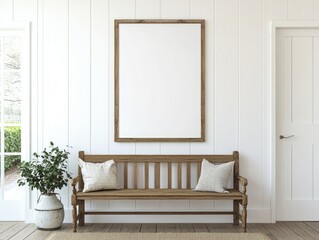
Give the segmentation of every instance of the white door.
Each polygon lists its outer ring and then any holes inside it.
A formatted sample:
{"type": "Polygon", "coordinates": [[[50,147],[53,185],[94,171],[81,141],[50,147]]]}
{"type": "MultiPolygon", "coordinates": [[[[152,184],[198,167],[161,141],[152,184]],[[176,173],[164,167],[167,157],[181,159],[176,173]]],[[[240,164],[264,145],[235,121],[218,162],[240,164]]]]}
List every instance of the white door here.
{"type": "Polygon", "coordinates": [[[276,212],[277,220],[319,220],[319,29],[282,29],[277,31],[276,48],[276,66],[277,92],[276,98],[277,110],[276,108],[277,120],[276,128],[277,136],[277,162],[276,181],[277,195],[276,212]],[[280,139],[280,134],[284,137],[290,137],[280,139]]]}

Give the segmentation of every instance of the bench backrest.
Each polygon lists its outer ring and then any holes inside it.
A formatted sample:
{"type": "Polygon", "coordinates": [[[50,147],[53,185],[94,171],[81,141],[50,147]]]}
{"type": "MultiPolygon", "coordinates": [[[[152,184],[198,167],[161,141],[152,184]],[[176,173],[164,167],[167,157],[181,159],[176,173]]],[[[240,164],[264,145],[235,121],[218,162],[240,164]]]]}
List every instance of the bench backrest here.
{"type": "MultiPolygon", "coordinates": [[[[98,163],[113,159],[117,163],[118,175],[123,176],[123,188],[146,189],[153,188],[157,189],[162,188],[166,188],[170,189],[175,188],[182,189],[191,189],[192,176],[196,175],[196,180],[197,182],[200,175],[202,159],[206,159],[210,162],[218,164],[235,161],[233,176],[233,188],[238,189],[238,183],[235,177],[239,175],[239,153],[235,150],[232,155],[97,155],[87,154],[83,151],[79,151],[79,157],[84,161],[89,162],[98,163]],[[166,182],[165,186],[161,186],[161,182],[166,182]],[[154,177],[153,181],[150,181],[150,176],[154,177]],[[174,182],[176,186],[172,186],[174,182]]],[[[81,179],[79,186],[80,192],[83,188],[83,180],[81,179]]],[[[81,176],[81,169],[78,168],[79,175],[81,176]]]]}

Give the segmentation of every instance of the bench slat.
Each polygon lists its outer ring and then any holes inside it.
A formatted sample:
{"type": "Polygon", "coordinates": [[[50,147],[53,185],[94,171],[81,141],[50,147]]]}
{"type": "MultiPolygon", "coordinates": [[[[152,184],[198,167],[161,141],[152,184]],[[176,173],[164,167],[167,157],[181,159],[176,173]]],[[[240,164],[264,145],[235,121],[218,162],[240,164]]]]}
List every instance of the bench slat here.
{"type": "Polygon", "coordinates": [[[144,187],[145,189],[149,189],[149,166],[148,162],[145,162],[144,167],[144,181],[145,185],[144,187]]]}
{"type": "Polygon", "coordinates": [[[134,189],[137,189],[138,187],[138,164],[136,161],[134,164],[134,189]]]}
{"type": "Polygon", "coordinates": [[[179,161],[178,166],[178,189],[181,189],[182,187],[182,165],[179,161]]]}
{"type": "Polygon", "coordinates": [[[187,163],[187,177],[186,175],[187,183],[187,189],[190,189],[191,187],[191,164],[189,163],[187,163]]]}
{"type": "Polygon", "coordinates": [[[201,163],[197,163],[197,182],[199,180],[201,172],[201,163]]]}
{"type": "Polygon", "coordinates": [[[155,188],[158,189],[160,188],[160,163],[156,162],[154,165],[155,169],[154,174],[155,188]]]}
{"type": "Polygon", "coordinates": [[[170,162],[168,162],[168,189],[172,189],[172,163],[170,162]]]}
{"type": "Polygon", "coordinates": [[[124,189],[127,189],[128,187],[128,164],[126,161],[124,164],[124,189]]]}

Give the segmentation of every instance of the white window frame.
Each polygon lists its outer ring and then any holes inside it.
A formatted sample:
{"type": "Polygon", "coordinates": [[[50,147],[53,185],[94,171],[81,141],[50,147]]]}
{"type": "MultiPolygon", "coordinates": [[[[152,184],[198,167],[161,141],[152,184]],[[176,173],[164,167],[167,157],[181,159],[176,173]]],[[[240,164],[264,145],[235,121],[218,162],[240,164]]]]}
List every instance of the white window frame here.
{"type": "MultiPolygon", "coordinates": [[[[22,64],[21,67],[21,79],[24,79],[21,82],[21,160],[30,160],[30,131],[31,127],[30,120],[30,84],[31,80],[30,71],[31,62],[30,31],[30,23],[23,21],[16,21],[12,22],[0,21],[0,31],[21,31],[22,40],[22,44],[21,46],[23,50],[22,52],[21,59],[22,64]]],[[[30,191],[27,191],[28,187],[24,187],[26,188],[21,188],[22,193],[21,206],[16,206],[16,212],[19,212],[19,217],[12,216],[12,208],[10,208],[10,201],[0,200],[0,205],[9,207],[2,208],[1,215],[3,216],[1,220],[25,220],[25,214],[30,204],[30,191]]],[[[2,167],[4,167],[4,158],[2,162],[2,167]]]]}

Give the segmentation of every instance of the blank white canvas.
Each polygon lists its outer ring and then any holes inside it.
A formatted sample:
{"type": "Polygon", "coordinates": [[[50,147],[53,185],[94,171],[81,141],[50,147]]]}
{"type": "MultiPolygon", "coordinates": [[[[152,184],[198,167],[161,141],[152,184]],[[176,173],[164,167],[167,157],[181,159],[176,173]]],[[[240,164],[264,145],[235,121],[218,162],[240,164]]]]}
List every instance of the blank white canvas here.
{"type": "Polygon", "coordinates": [[[119,24],[119,138],[201,138],[201,24],[119,24]]]}

